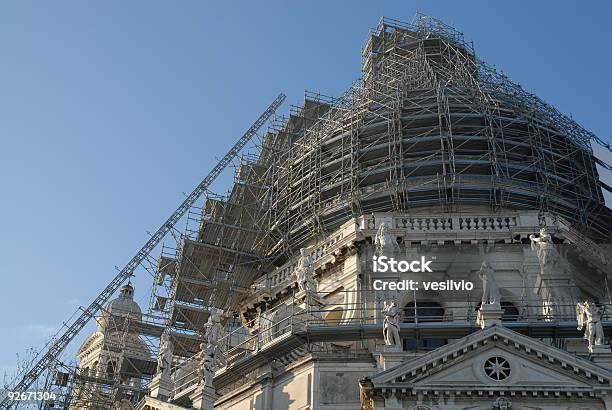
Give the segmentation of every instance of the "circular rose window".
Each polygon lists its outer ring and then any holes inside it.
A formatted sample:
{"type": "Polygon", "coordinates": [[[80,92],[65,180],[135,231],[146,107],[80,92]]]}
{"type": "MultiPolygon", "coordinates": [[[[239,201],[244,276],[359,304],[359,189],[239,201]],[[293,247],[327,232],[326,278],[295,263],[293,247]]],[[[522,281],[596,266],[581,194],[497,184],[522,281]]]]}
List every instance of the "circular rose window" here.
{"type": "Polygon", "coordinates": [[[486,360],[484,364],[484,370],[486,375],[492,379],[498,381],[504,380],[509,377],[510,373],[510,365],[508,361],[502,357],[495,356],[486,360]]]}

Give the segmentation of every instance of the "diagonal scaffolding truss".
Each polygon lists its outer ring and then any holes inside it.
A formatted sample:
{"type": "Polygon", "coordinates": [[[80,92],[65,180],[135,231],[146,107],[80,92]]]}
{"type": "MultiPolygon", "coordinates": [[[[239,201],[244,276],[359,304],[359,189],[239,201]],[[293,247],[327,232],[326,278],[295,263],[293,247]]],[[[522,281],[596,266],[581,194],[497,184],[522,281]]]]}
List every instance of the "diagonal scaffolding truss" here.
{"type": "MultiPolygon", "coordinates": [[[[247,131],[234,145],[215,166],[212,170],[184,200],[156,232],[155,231],[133,258],[126,264],[106,287],[71,323],[65,325],[65,330],[51,341],[46,351],[41,352],[28,369],[10,391],[22,393],[41,377],[50,372],[55,367],[61,364],[59,357],[69,344],[111,297],[117,290],[121,284],[130,278],[138,267],[143,266],[146,270],[146,264],[153,250],[157,248],[161,241],[175,226],[196,202],[209,188],[212,183],[234,159],[252,139],[285,100],[286,96],[281,93],[258,118],[247,131]]],[[[0,408],[5,409],[14,404],[6,393],[0,399],[0,408]]]]}

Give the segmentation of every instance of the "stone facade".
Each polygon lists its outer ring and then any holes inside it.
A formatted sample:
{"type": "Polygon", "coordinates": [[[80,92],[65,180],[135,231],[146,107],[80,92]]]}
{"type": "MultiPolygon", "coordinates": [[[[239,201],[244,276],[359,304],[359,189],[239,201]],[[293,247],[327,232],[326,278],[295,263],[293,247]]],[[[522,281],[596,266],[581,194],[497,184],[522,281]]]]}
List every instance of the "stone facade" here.
{"type": "MultiPolygon", "coordinates": [[[[225,351],[227,364],[215,370],[214,387],[219,395],[214,404],[214,409],[319,409],[338,410],[361,409],[612,409],[610,349],[590,353],[580,331],[576,330],[575,305],[584,298],[604,301],[605,293],[598,285],[604,278],[608,258],[604,249],[582,237],[561,220],[544,217],[565,265],[562,272],[544,272],[528,238],[539,231],[541,220],[535,212],[488,214],[484,212],[450,215],[385,213],[365,216],[346,223],[328,238],[304,249],[311,261],[316,290],[311,294],[300,289],[293,271],[300,263],[299,256],[253,283],[251,295],[243,301],[241,315],[249,335],[246,340],[251,351],[225,351]],[[397,246],[392,249],[392,256],[414,261],[423,255],[432,260],[433,272],[389,274],[372,271],[372,257],[376,252],[375,239],[380,223],[386,223],[397,246]],[[476,322],[481,311],[482,283],[477,275],[485,259],[494,273],[501,297],[497,320],[482,327],[476,322]],[[374,280],[392,280],[473,282],[473,290],[395,290],[373,291],[374,280]],[[404,342],[401,350],[384,344],[381,308],[385,300],[396,300],[402,311],[401,336],[404,342]]],[[[174,399],[180,402],[181,392],[175,392],[174,399]]]]}

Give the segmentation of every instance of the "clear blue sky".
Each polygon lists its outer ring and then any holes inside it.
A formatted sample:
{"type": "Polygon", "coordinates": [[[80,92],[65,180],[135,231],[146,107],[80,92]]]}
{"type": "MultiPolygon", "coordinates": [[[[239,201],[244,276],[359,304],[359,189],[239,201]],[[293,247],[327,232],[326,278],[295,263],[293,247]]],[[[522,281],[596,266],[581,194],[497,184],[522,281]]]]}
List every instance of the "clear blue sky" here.
{"type": "MultiPolygon", "coordinates": [[[[2,277],[0,304],[0,370],[14,366],[15,354],[28,346],[37,346],[81,305],[89,303],[114,275],[114,265],[123,265],[146,239],[146,231],[155,229],[208,170],[279,92],[286,92],[289,103],[300,104],[305,88],[336,96],[359,75],[360,49],[369,31],[382,15],[409,21],[418,10],[441,19],[463,31],[480,56],[609,142],[612,136],[609,99],[612,94],[611,64],[610,1],[503,1],[236,1],[226,2],[180,1],[31,2],[14,0],[0,2],[0,270],[2,277]]],[[[136,278],[138,297],[146,306],[147,278],[136,278]]]]}

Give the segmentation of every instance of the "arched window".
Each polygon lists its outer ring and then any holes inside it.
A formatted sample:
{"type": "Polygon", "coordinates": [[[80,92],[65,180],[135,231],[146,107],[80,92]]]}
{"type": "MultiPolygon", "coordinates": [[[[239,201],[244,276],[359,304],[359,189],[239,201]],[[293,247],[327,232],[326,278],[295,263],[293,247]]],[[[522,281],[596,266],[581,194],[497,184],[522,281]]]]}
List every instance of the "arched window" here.
{"type": "MultiPolygon", "coordinates": [[[[414,323],[439,322],[443,321],[444,315],[444,308],[437,302],[424,301],[420,302],[418,300],[415,307],[415,302],[409,302],[404,308],[404,323],[414,323]]],[[[433,350],[448,343],[447,339],[427,338],[419,339],[409,338],[404,340],[404,350],[408,351],[427,350],[433,350]]]]}

